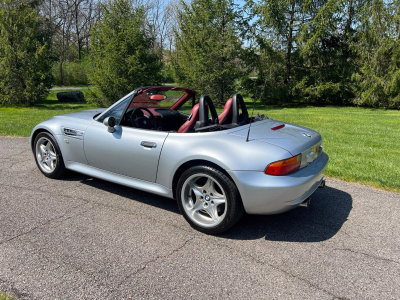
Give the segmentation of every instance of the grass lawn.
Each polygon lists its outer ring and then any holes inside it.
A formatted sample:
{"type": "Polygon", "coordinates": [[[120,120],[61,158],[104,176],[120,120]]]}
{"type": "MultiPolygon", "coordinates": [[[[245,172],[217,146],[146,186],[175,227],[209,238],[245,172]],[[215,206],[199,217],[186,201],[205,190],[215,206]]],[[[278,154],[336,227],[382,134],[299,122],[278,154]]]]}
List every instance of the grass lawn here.
{"type": "MultiPolygon", "coordinates": [[[[4,107],[0,107],[0,136],[29,136],[33,127],[37,124],[52,117],[52,116],[86,109],[95,108],[85,103],[80,102],[70,103],[62,103],[57,101],[56,93],[64,91],[71,91],[69,90],[57,90],[55,91],[51,91],[47,99],[39,102],[32,107],[20,108],[4,107]]],[[[84,94],[88,92],[88,90],[81,90],[84,94]]]]}
{"type": "MultiPolygon", "coordinates": [[[[324,150],[330,157],[326,175],[348,181],[368,184],[380,188],[400,192],[400,111],[388,110],[382,110],[348,107],[298,107],[294,108],[272,107],[257,104],[254,113],[260,112],[274,119],[305,126],[320,132],[323,137],[324,150]]],[[[0,108],[0,136],[29,136],[32,129],[36,124],[55,115],[85,109],[94,108],[85,103],[60,103],[56,100],[55,93],[60,91],[52,91],[47,99],[30,108],[0,108]]],[[[246,102],[250,115],[252,103],[246,102]]],[[[82,90],[83,94],[88,90],[82,90]]],[[[221,108],[216,110],[221,112],[221,108]]]]}

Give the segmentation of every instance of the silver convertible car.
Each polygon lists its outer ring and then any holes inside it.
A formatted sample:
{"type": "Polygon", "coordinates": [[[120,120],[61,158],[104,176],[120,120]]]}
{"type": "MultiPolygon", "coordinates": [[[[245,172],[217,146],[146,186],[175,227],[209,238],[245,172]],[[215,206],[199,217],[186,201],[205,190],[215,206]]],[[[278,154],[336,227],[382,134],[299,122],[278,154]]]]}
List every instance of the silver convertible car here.
{"type": "Polygon", "coordinates": [[[194,90],[179,87],[149,86],[134,90],[107,109],[93,109],[56,116],[37,125],[31,133],[30,142],[36,162],[41,172],[49,178],[57,178],[63,175],[67,169],[95,177],[177,200],[180,211],[193,228],[208,234],[217,234],[225,231],[235,224],[245,212],[249,214],[274,214],[284,212],[300,205],[308,205],[312,193],[319,187],[324,187],[324,171],[329,158],[322,150],[322,139],[319,133],[307,128],[270,119],[265,116],[250,116],[241,95],[236,94],[226,102],[223,111],[218,115],[210,97],[203,95],[198,100],[194,90]]]}

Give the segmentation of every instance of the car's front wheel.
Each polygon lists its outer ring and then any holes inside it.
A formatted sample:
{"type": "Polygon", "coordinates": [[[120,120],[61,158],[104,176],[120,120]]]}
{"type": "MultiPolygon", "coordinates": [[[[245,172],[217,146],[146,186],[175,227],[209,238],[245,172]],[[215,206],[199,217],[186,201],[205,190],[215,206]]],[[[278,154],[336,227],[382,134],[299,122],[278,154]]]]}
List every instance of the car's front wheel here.
{"type": "Polygon", "coordinates": [[[57,178],[62,176],[66,171],[61,151],[56,141],[52,135],[46,132],[42,132],[37,135],[34,141],[34,145],[33,150],[36,162],[40,170],[46,177],[53,178],[57,178]]]}
{"type": "Polygon", "coordinates": [[[177,198],[180,211],[193,228],[202,232],[209,234],[216,234],[224,232],[234,225],[240,218],[243,214],[244,210],[237,187],[228,176],[219,170],[208,166],[194,166],[184,172],[178,182],[177,189],[177,198]]]}

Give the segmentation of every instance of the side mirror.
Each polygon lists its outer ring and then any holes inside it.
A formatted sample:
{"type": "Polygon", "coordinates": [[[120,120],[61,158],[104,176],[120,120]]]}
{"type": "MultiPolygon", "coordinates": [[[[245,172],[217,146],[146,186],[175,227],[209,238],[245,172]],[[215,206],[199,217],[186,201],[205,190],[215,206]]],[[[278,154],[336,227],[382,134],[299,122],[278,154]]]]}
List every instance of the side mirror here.
{"type": "Polygon", "coordinates": [[[108,117],[104,119],[103,124],[108,127],[108,132],[111,133],[115,132],[115,128],[114,127],[116,123],[116,121],[114,117],[108,117]]]}

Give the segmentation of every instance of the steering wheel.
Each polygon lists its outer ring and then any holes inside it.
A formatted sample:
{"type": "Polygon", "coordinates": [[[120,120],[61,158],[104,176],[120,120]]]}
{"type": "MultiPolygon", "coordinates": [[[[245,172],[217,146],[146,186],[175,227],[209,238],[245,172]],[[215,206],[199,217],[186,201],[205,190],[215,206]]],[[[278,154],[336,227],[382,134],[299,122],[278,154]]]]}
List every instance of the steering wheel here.
{"type": "Polygon", "coordinates": [[[147,129],[152,129],[151,123],[153,122],[154,126],[154,130],[157,130],[157,124],[156,119],[152,112],[148,109],[144,107],[138,107],[134,109],[133,110],[130,116],[132,127],[147,129]],[[143,115],[136,118],[134,118],[137,111],[141,111],[143,115]],[[143,113],[143,111],[145,111],[149,113],[150,118],[145,117],[143,113]]]}

